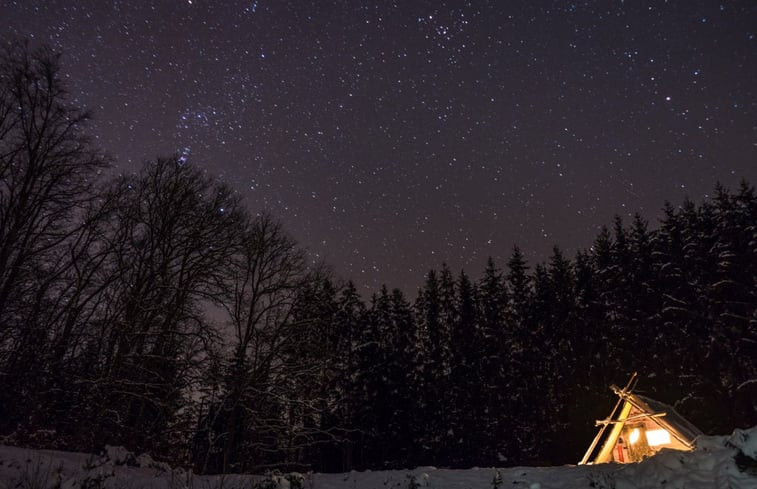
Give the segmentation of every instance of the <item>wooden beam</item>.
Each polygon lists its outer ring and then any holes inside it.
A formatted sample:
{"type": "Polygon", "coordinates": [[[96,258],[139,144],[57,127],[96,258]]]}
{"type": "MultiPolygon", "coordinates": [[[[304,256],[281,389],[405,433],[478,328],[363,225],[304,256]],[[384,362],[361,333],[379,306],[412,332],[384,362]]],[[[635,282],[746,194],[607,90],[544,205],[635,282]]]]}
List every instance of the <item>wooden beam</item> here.
{"type": "MultiPolygon", "coordinates": [[[[601,425],[602,426],[578,465],[583,465],[588,463],[590,458],[606,429],[609,423],[601,425]]],[[[634,372],[623,390],[623,392],[633,389],[635,380],[637,376],[637,372],[634,372]]],[[[620,396],[608,419],[612,419],[618,409],[624,401],[623,397],[620,396]]],[[[617,429],[617,433],[615,433],[617,426],[622,427],[622,423],[619,425],[614,426],[609,439],[617,438],[620,428],[617,429]]],[[[631,406],[626,403],[627,407],[625,405],[623,411],[626,411],[625,416],[627,416],[631,406]]],[[[605,451],[605,447],[603,445],[600,455],[605,451]]],[[[622,411],[619,419],[623,418],[622,411]]],[[[595,460],[599,459],[599,455],[598,455],[595,460]]],[[[609,448],[611,451],[612,443],[609,448]]]]}

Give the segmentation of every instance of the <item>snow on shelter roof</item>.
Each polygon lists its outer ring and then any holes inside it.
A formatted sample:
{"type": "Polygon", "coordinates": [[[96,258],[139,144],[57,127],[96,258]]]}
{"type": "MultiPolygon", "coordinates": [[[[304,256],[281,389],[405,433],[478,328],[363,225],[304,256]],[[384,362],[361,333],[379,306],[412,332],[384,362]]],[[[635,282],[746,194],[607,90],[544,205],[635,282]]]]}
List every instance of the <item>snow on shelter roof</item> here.
{"type": "Polygon", "coordinates": [[[681,441],[688,446],[693,446],[693,442],[698,436],[703,435],[703,432],[682,416],[671,406],[656,400],[636,394],[629,394],[641,400],[655,413],[665,413],[664,417],[656,418],[655,422],[662,425],[670,431],[676,432],[682,438],[681,441]]]}

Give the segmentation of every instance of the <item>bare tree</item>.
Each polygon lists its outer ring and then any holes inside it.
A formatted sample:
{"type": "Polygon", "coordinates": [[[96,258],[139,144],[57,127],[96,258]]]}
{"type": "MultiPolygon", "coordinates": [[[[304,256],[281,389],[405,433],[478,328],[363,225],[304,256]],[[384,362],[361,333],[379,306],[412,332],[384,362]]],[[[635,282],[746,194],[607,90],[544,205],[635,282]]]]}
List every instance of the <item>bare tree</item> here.
{"type": "Polygon", "coordinates": [[[120,177],[108,193],[115,202],[115,209],[100,240],[107,256],[103,265],[108,268],[107,285],[101,290],[102,307],[91,320],[92,332],[88,346],[95,361],[89,376],[91,404],[97,411],[93,415],[100,423],[96,430],[100,435],[139,449],[155,448],[155,443],[166,441],[166,433],[183,407],[207,357],[208,344],[217,335],[205,315],[205,302],[213,298],[227,273],[232,254],[239,246],[244,215],[237,198],[231,190],[190,165],[183,164],[175,157],[147,164],[140,175],[120,177]]]}
{"type": "MultiPolygon", "coordinates": [[[[0,397],[15,398],[23,404],[38,386],[29,385],[33,371],[37,379],[43,378],[41,362],[49,348],[50,338],[48,306],[59,298],[64,277],[73,265],[70,251],[77,248],[76,241],[84,226],[83,209],[92,199],[92,188],[107,160],[96,151],[82,131],[89,118],[88,113],[72,103],[60,76],[59,57],[48,48],[30,49],[26,43],[14,42],[4,47],[0,53],[0,382],[6,387],[0,397]]],[[[0,417],[10,425],[16,418],[9,404],[0,399],[0,404],[5,406],[0,417]]]]}
{"type": "Polygon", "coordinates": [[[308,284],[318,280],[323,271],[318,267],[309,268],[306,254],[270,215],[264,214],[252,220],[245,235],[244,246],[237,255],[228,280],[228,295],[224,307],[229,317],[230,339],[226,360],[215,390],[208,393],[208,407],[202,422],[195,463],[204,471],[235,470],[265,466],[265,454],[272,456],[286,446],[293,431],[297,429],[298,420],[292,419],[293,407],[308,405],[308,401],[292,389],[301,383],[297,378],[318,372],[316,367],[290,361],[294,345],[305,340],[308,324],[294,314],[308,284]]]}
{"type": "Polygon", "coordinates": [[[6,325],[15,304],[34,293],[35,269],[48,267],[57,260],[50,261],[50,254],[75,231],[71,221],[84,202],[90,199],[92,185],[106,162],[93,148],[82,130],[89,118],[89,114],[71,103],[59,73],[59,56],[46,48],[31,51],[25,43],[13,43],[0,54],[0,320],[6,325]]]}

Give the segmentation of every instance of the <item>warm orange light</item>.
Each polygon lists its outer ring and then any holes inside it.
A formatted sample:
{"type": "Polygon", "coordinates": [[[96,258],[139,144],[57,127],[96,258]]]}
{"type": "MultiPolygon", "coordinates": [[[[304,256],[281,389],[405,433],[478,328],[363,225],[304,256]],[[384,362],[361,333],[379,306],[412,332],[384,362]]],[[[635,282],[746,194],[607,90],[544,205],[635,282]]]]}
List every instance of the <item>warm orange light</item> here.
{"type": "Polygon", "coordinates": [[[649,446],[656,446],[663,445],[671,443],[670,435],[668,431],[664,429],[657,429],[655,430],[650,430],[646,431],[646,436],[649,446]]]}
{"type": "Polygon", "coordinates": [[[629,436],[629,443],[632,445],[639,441],[640,436],[640,432],[638,428],[634,428],[636,429],[633,429],[629,436]]]}

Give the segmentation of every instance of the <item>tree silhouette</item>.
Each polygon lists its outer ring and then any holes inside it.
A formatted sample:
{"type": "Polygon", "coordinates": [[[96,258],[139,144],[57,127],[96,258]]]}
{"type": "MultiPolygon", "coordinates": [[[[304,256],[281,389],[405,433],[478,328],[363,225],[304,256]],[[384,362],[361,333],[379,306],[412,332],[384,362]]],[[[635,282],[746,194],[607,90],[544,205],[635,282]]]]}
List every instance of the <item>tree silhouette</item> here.
{"type": "Polygon", "coordinates": [[[63,340],[53,336],[61,330],[65,315],[58,312],[68,307],[57,300],[66,292],[65,276],[73,271],[81,247],[76,241],[87,221],[82,218],[93,195],[91,191],[107,161],[93,146],[83,131],[90,114],[73,104],[60,75],[59,56],[48,48],[31,49],[24,42],[13,42],[3,47],[0,53],[0,381],[4,386],[0,399],[0,426],[12,426],[29,413],[15,411],[13,406],[32,406],[40,404],[39,392],[50,388],[45,361],[52,342],[63,340]]]}

